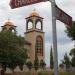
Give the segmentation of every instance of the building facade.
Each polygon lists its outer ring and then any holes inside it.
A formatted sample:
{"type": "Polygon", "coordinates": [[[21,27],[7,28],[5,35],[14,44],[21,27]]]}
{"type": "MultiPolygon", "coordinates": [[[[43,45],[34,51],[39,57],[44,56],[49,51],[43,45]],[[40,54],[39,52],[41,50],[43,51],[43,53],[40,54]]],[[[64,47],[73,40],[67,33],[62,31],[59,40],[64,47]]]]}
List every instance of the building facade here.
{"type": "MultiPolygon", "coordinates": [[[[40,16],[36,11],[34,11],[28,16],[30,17],[25,18],[26,22],[26,26],[25,39],[25,48],[27,48],[28,52],[27,50],[29,58],[32,62],[33,64],[36,56],[37,56],[39,60],[40,62],[40,60],[44,60],[45,56],[45,41],[43,29],[43,18],[41,17],[40,16]]],[[[5,23],[2,27],[2,31],[8,30],[12,30],[11,31],[16,33],[16,26],[9,20],[6,22],[5,23]]]]}
{"type": "Polygon", "coordinates": [[[32,62],[34,62],[36,56],[36,54],[39,60],[40,62],[40,60],[44,60],[45,56],[45,49],[44,51],[45,47],[45,42],[43,28],[43,18],[39,16],[39,14],[35,11],[34,11],[28,16],[30,17],[25,18],[26,20],[26,26],[25,39],[31,43],[31,49],[29,51],[29,56],[32,62]]]}

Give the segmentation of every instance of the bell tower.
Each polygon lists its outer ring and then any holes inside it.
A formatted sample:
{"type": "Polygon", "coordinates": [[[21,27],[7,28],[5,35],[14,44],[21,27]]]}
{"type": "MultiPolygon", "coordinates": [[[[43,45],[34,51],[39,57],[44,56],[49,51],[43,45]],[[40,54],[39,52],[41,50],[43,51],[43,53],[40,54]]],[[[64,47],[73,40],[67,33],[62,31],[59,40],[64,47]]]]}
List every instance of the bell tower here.
{"type": "Polygon", "coordinates": [[[44,51],[45,47],[45,42],[43,41],[45,41],[44,37],[43,26],[43,18],[41,17],[40,16],[36,11],[34,11],[29,15],[30,16],[26,18],[26,26],[25,39],[31,43],[31,50],[29,52],[30,59],[33,63],[37,54],[39,61],[42,60],[44,60],[45,54],[44,56],[45,49],[44,51]]]}
{"type": "Polygon", "coordinates": [[[12,32],[16,33],[16,26],[8,19],[7,23],[6,21],[5,23],[2,27],[1,25],[2,28],[2,31],[4,31],[8,30],[12,32]]]}

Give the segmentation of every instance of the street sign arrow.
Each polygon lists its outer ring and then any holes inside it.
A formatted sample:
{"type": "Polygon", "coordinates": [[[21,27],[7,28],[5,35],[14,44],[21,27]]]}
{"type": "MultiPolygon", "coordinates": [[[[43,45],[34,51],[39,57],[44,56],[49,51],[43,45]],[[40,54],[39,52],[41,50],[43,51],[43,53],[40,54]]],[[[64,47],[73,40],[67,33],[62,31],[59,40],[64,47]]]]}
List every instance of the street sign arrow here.
{"type": "Polygon", "coordinates": [[[55,8],[56,8],[56,12],[55,16],[57,20],[59,20],[64,23],[69,27],[72,26],[72,17],[70,16],[62,10],[56,5],[55,8]]]}
{"type": "Polygon", "coordinates": [[[45,2],[47,0],[11,0],[10,3],[10,5],[12,9],[24,6],[33,4],[41,2],[45,2]]]}

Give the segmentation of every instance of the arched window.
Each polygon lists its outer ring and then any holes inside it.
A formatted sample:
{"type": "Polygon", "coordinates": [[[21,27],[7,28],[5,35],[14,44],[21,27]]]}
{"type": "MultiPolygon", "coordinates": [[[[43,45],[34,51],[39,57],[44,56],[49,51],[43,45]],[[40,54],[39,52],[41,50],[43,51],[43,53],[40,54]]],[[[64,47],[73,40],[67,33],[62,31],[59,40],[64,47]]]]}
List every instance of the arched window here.
{"type": "Polygon", "coordinates": [[[41,36],[37,36],[36,41],[36,51],[37,55],[43,56],[43,40],[41,36]]]}
{"type": "Polygon", "coordinates": [[[41,21],[37,21],[36,26],[37,29],[42,29],[42,26],[41,21]]]}
{"type": "Polygon", "coordinates": [[[35,23],[35,28],[38,29],[42,30],[43,29],[42,26],[42,21],[39,19],[37,19],[35,23]]]}
{"type": "Polygon", "coordinates": [[[28,22],[28,29],[31,29],[33,24],[31,23],[33,22],[28,22]]]}
{"type": "Polygon", "coordinates": [[[33,25],[33,22],[30,18],[27,22],[27,28],[25,29],[29,30],[27,29],[32,29],[33,25]]]}

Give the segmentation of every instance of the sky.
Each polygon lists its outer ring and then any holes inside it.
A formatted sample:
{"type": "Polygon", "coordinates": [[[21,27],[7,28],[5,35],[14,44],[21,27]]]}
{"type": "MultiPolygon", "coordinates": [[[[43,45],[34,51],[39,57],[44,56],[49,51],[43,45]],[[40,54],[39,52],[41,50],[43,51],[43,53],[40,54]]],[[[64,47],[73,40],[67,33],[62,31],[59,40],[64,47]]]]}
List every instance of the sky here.
{"type": "MultiPolygon", "coordinates": [[[[51,7],[51,3],[49,1],[45,2],[43,2],[31,5],[18,8],[14,9],[11,9],[9,4],[10,0],[1,0],[0,3],[0,26],[2,26],[3,26],[5,22],[9,19],[14,23],[14,25],[18,26],[17,27],[16,30],[17,28],[17,33],[20,35],[24,36],[24,32],[26,31],[26,22],[25,18],[28,17],[31,12],[35,9],[36,9],[36,12],[39,13],[40,16],[44,18],[43,22],[43,26],[45,34],[45,59],[47,66],[49,66],[50,60],[50,51],[52,43],[52,17],[51,13],[52,15],[51,7]]],[[[57,32],[57,42],[58,58],[58,63],[61,63],[61,61],[63,58],[65,53],[68,53],[68,55],[70,51],[74,46],[74,42],[72,41],[71,40],[67,35],[65,32],[66,29],[65,24],[57,20],[56,22],[57,32]]],[[[56,0],[56,3],[58,6],[60,8],[68,14],[73,18],[73,22],[75,19],[75,0],[56,0]]],[[[1,31],[1,27],[0,28],[1,31]]]]}

